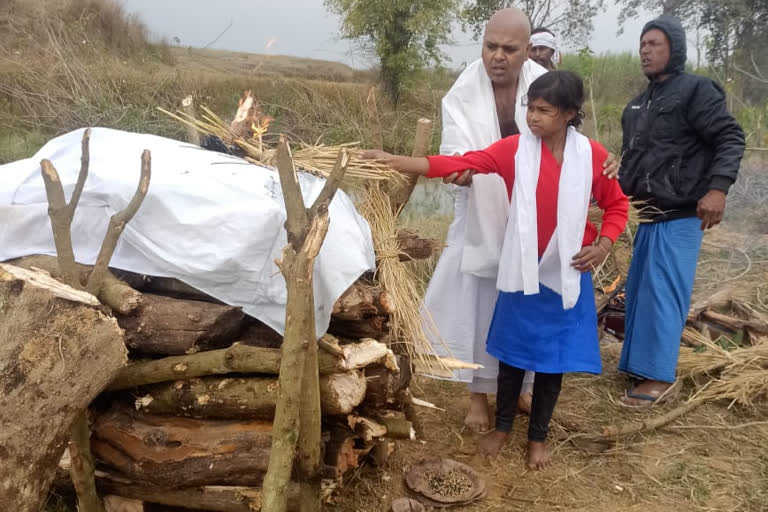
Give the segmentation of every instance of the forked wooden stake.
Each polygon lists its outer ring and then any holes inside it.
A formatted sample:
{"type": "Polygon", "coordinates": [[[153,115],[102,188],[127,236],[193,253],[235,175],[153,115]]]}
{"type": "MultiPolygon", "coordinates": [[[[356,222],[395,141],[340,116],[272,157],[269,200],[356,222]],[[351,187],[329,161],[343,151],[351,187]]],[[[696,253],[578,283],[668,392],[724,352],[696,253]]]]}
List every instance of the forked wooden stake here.
{"type": "Polygon", "coordinates": [[[320,464],[321,448],[319,375],[312,281],[314,262],[325,238],[329,224],[328,208],[342,180],[350,158],[344,149],[340,152],[333,170],[318,197],[310,208],[306,209],[287,141],[281,138],[277,156],[278,170],[285,202],[287,218],[285,225],[288,241],[281,259],[277,263],[286,281],[287,293],[286,320],[279,379],[280,394],[276,408],[273,430],[272,447],[268,470],[264,482],[263,512],[282,512],[286,510],[294,459],[299,445],[299,476],[301,480],[301,511],[320,511],[320,464]]]}
{"type": "MultiPolygon", "coordinates": [[[[77,289],[83,289],[79,269],[75,261],[71,235],[71,224],[87,178],[89,163],[89,144],[91,132],[90,128],[83,133],[82,144],[81,167],[75,187],[69,203],[66,202],[59,174],[51,162],[46,159],[41,161],[42,175],[45,185],[60,275],[65,283],[77,289]]],[[[94,480],[94,466],[90,447],[87,411],[83,411],[73,424],[70,451],[72,461],[71,476],[77,490],[79,510],[83,512],[104,512],[104,505],[97,493],[94,480]]],[[[143,201],[148,189],[151,173],[151,160],[149,151],[145,150],[142,156],[141,176],[137,192],[124,210],[112,216],[94,268],[89,277],[85,287],[92,295],[98,295],[107,274],[107,268],[119,238],[125,226],[133,217],[143,201]]]]}

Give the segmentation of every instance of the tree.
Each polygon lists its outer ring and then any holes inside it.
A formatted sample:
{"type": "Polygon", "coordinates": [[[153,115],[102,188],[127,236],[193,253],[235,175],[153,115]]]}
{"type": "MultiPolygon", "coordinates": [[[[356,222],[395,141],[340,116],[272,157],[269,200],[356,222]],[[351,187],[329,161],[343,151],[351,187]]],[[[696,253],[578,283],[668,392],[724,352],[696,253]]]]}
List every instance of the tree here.
{"type": "Polygon", "coordinates": [[[586,44],[593,29],[593,18],[604,5],[604,0],[523,0],[519,1],[509,0],[471,0],[461,14],[465,25],[471,27],[475,39],[479,39],[483,32],[486,22],[494,12],[500,9],[510,7],[518,7],[528,15],[534,28],[544,26],[558,33],[562,41],[567,41],[569,46],[580,47],[586,44]]]}
{"type": "Polygon", "coordinates": [[[381,80],[387,93],[395,103],[399,100],[404,81],[429,64],[438,65],[446,58],[439,46],[453,42],[450,38],[451,26],[458,13],[460,0],[325,0],[326,7],[332,12],[342,17],[341,33],[343,38],[354,40],[366,54],[377,59],[380,66],[381,80]]]}

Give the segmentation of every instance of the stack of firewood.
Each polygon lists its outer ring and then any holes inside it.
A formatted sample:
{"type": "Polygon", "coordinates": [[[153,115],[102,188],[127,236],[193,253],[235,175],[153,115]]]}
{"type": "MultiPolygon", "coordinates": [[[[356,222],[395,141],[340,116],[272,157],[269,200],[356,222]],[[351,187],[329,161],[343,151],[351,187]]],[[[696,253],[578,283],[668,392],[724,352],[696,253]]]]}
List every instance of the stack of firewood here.
{"type": "MultiPolygon", "coordinates": [[[[122,330],[130,362],[91,406],[91,448],[96,464],[100,492],[161,504],[220,511],[258,509],[261,484],[269,463],[272,423],[278,398],[281,336],[266,325],[244,313],[174,279],[145,276],[112,269],[99,299],[108,300],[122,330]]],[[[320,340],[319,367],[324,439],[324,476],[328,484],[339,483],[350,469],[358,467],[367,456],[379,463],[391,452],[393,439],[414,439],[415,431],[404,411],[409,403],[410,362],[405,354],[396,354],[388,344],[388,319],[392,306],[369,274],[352,285],[334,305],[330,331],[320,340]]],[[[438,244],[405,232],[401,236],[404,257],[427,258],[438,244]]],[[[9,262],[17,266],[47,270],[56,277],[58,271],[56,257],[33,256],[9,262]]],[[[88,266],[80,266],[81,273],[90,272],[88,266]]]]}
{"type": "MultiPolygon", "coordinates": [[[[98,487],[102,494],[111,494],[156,503],[212,510],[258,510],[261,483],[269,462],[272,423],[279,392],[277,377],[280,367],[282,337],[262,323],[177,280],[139,275],[114,269],[107,275],[98,299],[110,306],[122,330],[131,361],[91,406],[91,449],[96,460],[98,487]]],[[[409,398],[410,363],[404,354],[395,354],[388,344],[388,318],[394,306],[369,274],[352,285],[334,305],[330,332],[320,340],[321,405],[323,414],[325,478],[330,483],[339,482],[350,469],[358,467],[366,456],[381,462],[392,449],[392,439],[414,438],[414,428],[404,414],[409,398]]],[[[404,259],[427,259],[438,246],[437,242],[418,238],[414,233],[402,231],[398,236],[404,259]]],[[[60,278],[57,259],[49,256],[32,256],[8,262],[19,267],[44,270],[60,278]]],[[[84,277],[92,271],[87,265],[77,267],[84,277]]]]}

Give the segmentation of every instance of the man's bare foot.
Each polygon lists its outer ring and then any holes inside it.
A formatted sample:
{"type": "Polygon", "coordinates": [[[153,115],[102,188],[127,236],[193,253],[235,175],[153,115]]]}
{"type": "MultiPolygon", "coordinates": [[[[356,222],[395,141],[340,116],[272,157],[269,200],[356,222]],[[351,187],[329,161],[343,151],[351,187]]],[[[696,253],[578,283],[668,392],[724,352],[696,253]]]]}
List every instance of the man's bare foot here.
{"type": "Polygon", "coordinates": [[[494,431],[483,438],[479,444],[479,454],[488,457],[492,459],[496,457],[504,445],[509,435],[507,432],[494,431]]]}
{"type": "Polygon", "coordinates": [[[532,393],[521,393],[519,397],[517,407],[519,412],[530,416],[531,412],[532,402],[532,393]]]}
{"type": "Polygon", "coordinates": [[[674,383],[663,382],[654,380],[644,380],[631,389],[627,394],[620,399],[623,404],[630,407],[649,407],[663,397],[667,395],[674,383]]]}
{"type": "Polygon", "coordinates": [[[464,420],[464,424],[474,432],[479,434],[487,432],[490,427],[490,417],[488,399],[486,394],[482,393],[472,393],[469,410],[464,420]]]}
{"type": "Polygon", "coordinates": [[[547,447],[545,442],[529,441],[527,450],[528,452],[527,468],[535,471],[545,469],[551,465],[551,455],[547,447]]]}

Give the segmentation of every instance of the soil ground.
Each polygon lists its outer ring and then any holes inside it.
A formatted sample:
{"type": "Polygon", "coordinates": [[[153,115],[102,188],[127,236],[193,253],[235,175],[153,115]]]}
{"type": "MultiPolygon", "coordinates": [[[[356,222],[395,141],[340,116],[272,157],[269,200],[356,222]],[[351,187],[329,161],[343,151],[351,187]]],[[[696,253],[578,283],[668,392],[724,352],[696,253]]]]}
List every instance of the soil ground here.
{"type": "Polygon", "coordinates": [[[614,402],[625,390],[626,380],[616,370],[616,349],[604,351],[604,370],[602,376],[572,375],[566,377],[553,424],[551,447],[554,452],[554,466],[543,472],[529,472],[524,465],[527,417],[519,416],[510,442],[494,463],[477,464],[473,455],[477,439],[462,423],[469,397],[464,385],[419,377],[414,393],[446,410],[419,409],[418,416],[424,430],[416,442],[401,442],[385,467],[363,466],[349,477],[333,509],[343,511],[387,511],[393,499],[408,494],[403,478],[410,466],[426,456],[441,455],[472,465],[487,481],[489,491],[487,497],[473,504],[453,509],[474,512],[511,511],[588,511],[592,512],[635,511],[768,511],[768,411],[765,407],[748,409],[722,404],[708,405],[688,414],[659,431],[626,439],[601,453],[598,447],[579,443],[578,433],[599,433],[604,426],[634,421],[661,414],[681,403],[693,390],[686,387],[673,402],[642,411],[623,409],[614,402]]]}

